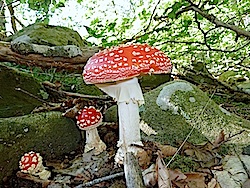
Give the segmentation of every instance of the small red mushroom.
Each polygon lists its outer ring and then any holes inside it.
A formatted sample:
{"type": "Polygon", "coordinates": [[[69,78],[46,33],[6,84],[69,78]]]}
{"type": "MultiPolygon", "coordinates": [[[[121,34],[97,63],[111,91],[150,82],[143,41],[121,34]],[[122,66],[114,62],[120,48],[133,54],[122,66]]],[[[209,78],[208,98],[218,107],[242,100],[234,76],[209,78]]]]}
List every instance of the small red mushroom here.
{"type": "Polygon", "coordinates": [[[38,176],[42,179],[46,180],[50,177],[51,173],[50,171],[46,170],[42,163],[42,158],[39,153],[38,153],[31,151],[28,153],[26,153],[22,156],[20,161],[19,162],[19,166],[21,170],[21,172],[26,173],[33,175],[38,176]]]}
{"type": "Polygon", "coordinates": [[[144,103],[143,93],[138,82],[137,76],[147,74],[155,74],[170,73],[172,68],[169,58],[161,51],[146,44],[132,44],[128,45],[122,45],[101,51],[90,58],[84,68],[83,77],[86,84],[94,84],[116,100],[118,105],[119,127],[119,137],[118,146],[119,147],[115,160],[119,163],[121,163],[120,158],[122,159],[124,152],[122,151],[130,151],[136,154],[137,150],[133,145],[142,145],[140,133],[139,122],[140,120],[138,107],[144,103]]]}
{"type": "Polygon", "coordinates": [[[101,125],[102,121],[102,115],[100,111],[95,109],[95,107],[91,106],[89,107],[85,107],[79,111],[77,117],[76,115],[77,125],[80,128],[78,129],[85,130],[86,132],[86,142],[84,150],[85,153],[93,149],[94,149],[94,154],[97,155],[106,150],[106,146],[104,142],[100,139],[97,129],[98,126],[101,125]]]}

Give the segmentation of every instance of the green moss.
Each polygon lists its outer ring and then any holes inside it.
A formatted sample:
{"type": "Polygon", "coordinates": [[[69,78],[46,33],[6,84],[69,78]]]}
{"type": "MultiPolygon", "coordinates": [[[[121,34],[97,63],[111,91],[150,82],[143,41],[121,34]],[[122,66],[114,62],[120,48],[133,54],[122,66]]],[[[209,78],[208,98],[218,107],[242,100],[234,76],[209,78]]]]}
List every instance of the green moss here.
{"type": "Polygon", "coordinates": [[[11,41],[15,39],[20,36],[25,35],[29,36],[31,39],[30,43],[45,45],[50,46],[60,46],[71,45],[75,45],[81,48],[85,46],[84,42],[79,34],[75,31],[66,27],[49,25],[42,23],[37,23],[30,25],[21,30],[14,35],[7,38],[7,41],[11,41]]]}
{"type": "MultiPolygon", "coordinates": [[[[197,170],[200,166],[198,162],[195,162],[192,158],[184,156],[178,155],[176,155],[175,159],[170,163],[169,168],[172,169],[177,169],[184,173],[187,172],[193,172],[197,170]]],[[[164,159],[165,163],[168,164],[168,163],[172,158],[173,157],[168,157],[164,159]]]]}
{"type": "Polygon", "coordinates": [[[78,92],[83,94],[90,95],[98,96],[99,95],[103,95],[104,93],[98,88],[94,85],[90,84],[92,85],[90,85],[83,83],[78,87],[78,92]]]}
{"type": "Polygon", "coordinates": [[[79,131],[72,120],[67,118],[62,118],[61,113],[55,112],[48,113],[42,113],[10,118],[1,118],[0,121],[0,165],[2,168],[0,174],[0,181],[4,176],[12,174],[12,170],[18,170],[18,162],[23,154],[32,150],[38,152],[42,155],[45,160],[50,158],[57,157],[65,153],[68,153],[76,149],[81,138],[79,131]]]}
{"type": "Polygon", "coordinates": [[[14,69],[13,69],[0,65],[0,117],[6,117],[22,115],[30,113],[36,106],[40,106],[42,103],[36,99],[20,91],[18,91],[14,88],[20,88],[36,96],[38,96],[39,91],[40,93],[41,86],[38,81],[31,76],[27,74],[19,72],[18,72],[14,69]]]}
{"type": "Polygon", "coordinates": [[[234,71],[227,71],[223,73],[219,76],[218,80],[228,83],[230,78],[235,77],[238,73],[234,71]]]}
{"type": "Polygon", "coordinates": [[[164,83],[168,82],[170,79],[170,75],[168,74],[164,75],[166,74],[162,74],[156,75],[157,74],[153,74],[151,75],[144,75],[141,77],[140,77],[139,81],[143,91],[148,91],[149,89],[153,89],[164,83]]]}
{"type": "MultiPolygon", "coordinates": [[[[158,134],[154,136],[147,136],[143,134],[143,138],[145,139],[157,141],[163,144],[168,144],[175,145],[176,147],[176,143],[184,140],[192,128],[185,118],[181,116],[176,114],[172,114],[172,112],[168,110],[169,111],[165,111],[160,108],[156,103],[156,99],[160,92],[164,86],[165,85],[163,85],[149,92],[144,95],[145,101],[145,110],[141,114],[142,119],[150,125],[158,134]]],[[[200,143],[206,141],[206,138],[196,129],[195,129],[192,134],[190,138],[190,142],[195,143],[200,143]]]]}

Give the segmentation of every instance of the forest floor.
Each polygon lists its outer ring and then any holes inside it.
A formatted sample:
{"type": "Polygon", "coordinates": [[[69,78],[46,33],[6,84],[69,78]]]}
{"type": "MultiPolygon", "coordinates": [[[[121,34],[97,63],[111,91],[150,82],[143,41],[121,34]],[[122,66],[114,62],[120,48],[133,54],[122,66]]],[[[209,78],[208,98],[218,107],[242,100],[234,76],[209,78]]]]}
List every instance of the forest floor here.
{"type": "MultiPolygon", "coordinates": [[[[74,187],[78,188],[83,187],[103,188],[107,187],[114,188],[125,188],[125,180],[123,170],[123,166],[117,166],[114,162],[114,156],[117,149],[114,143],[118,142],[118,125],[115,123],[104,130],[100,132],[100,136],[107,145],[107,150],[96,157],[91,151],[87,154],[83,153],[83,142],[79,143],[79,148],[53,161],[44,161],[44,165],[52,172],[51,177],[47,180],[42,180],[37,177],[25,174],[18,171],[13,172],[12,176],[5,179],[4,188],[38,188],[42,187],[55,188],[63,187],[68,188],[74,187]]],[[[220,186],[211,170],[222,170],[221,155],[225,155],[221,151],[225,152],[226,148],[223,144],[225,140],[225,136],[222,131],[215,141],[218,147],[214,149],[209,142],[202,145],[196,145],[186,142],[179,154],[175,156],[175,160],[171,163],[167,170],[159,171],[161,165],[165,166],[171,159],[177,149],[170,146],[162,146],[157,143],[149,142],[144,143],[144,149],[146,153],[139,156],[139,163],[143,170],[151,164],[155,164],[151,172],[150,182],[153,188],[162,187],[167,187],[166,183],[163,182],[159,184],[159,176],[167,176],[166,179],[171,179],[172,188],[200,188],[204,187],[215,188],[219,188],[220,186]],[[186,157],[188,152],[195,153],[192,157],[186,157]],[[211,156],[209,163],[205,157],[200,156],[211,156]],[[196,159],[193,158],[195,154],[196,159]]],[[[249,102],[237,101],[232,97],[228,100],[223,99],[220,94],[213,96],[214,101],[219,105],[229,111],[245,119],[250,120],[250,111],[249,102]]],[[[250,152],[247,147],[242,153],[250,156],[250,152]]],[[[207,91],[207,87],[203,87],[202,90],[207,91]]]]}

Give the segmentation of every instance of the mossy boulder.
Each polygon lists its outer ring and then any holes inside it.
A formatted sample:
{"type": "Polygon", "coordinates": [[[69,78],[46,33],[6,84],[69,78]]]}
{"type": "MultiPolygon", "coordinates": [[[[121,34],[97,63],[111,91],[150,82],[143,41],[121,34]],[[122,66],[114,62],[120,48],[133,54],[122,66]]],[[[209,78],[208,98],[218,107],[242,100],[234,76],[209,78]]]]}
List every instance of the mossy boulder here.
{"type": "Polygon", "coordinates": [[[19,31],[15,34],[7,38],[7,41],[12,41],[22,36],[26,36],[28,40],[27,42],[35,44],[50,46],[60,46],[73,45],[77,46],[81,48],[85,46],[86,45],[84,41],[82,39],[78,32],[66,27],[60,26],[55,26],[42,23],[36,23],[26,27],[19,31]]]}
{"type": "Polygon", "coordinates": [[[90,50],[93,54],[93,51],[98,51],[98,48],[94,49],[88,47],[86,41],[82,40],[82,39],[78,32],[66,27],[49,25],[42,23],[36,23],[26,27],[20,31],[16,34],[8,38],[7,40],[11,41],[11,49],[16,52],[20,54],[31,54],[29,53],[37,54],[41,54],[44,56],[50,56],[67,57],[72,58],[70,57],[82,56],[84,51],[86,55],[85,49],[90,50]]]}
{"type": "MultiPolygon", "coordinates": [[[[195,127],[188,141],[195,143],[201,143],[208,139],[213,141],[222,129],[226,135],[232,135],[238,133],[242,130],[246,131],[235,138],[231,141],[240,145],[245,145],[249,144],[250,122],[232,114],[221,108],[213,101],[209,99],[209,96],[198,88],[187,81],[176,80],[164,84],[144,94],[145,104],[141,112],[141,118],[153,128],[158,134],[156,135],[147,136],[142,132],[143,139],[148,140],[152,140],[167,144],[175,145],[176,142],[183,141],[187,136],[192,128],[195,127]]],[[[115,121],[117,117],[117,112],[115,107],[113,107],[106,112],[106,121],[115,121]]]]}
{"type": "Polygon", "coordinates": [[[51,112],[47,113],[32,114],[23,116],[7,118],[0,118],[0,169],[0,186],[1,182],[5,176],[9,176],[13,171],[18,169],[18,162],[23,154],[30,151],[34,151],[40,153],[45,160],[54,158],[59,157],[64,154],[72,151],[76,149],[80,141],[81,137],[80,133],[73,120],[63,117],[60,112],[51,112]]]}
{"type": "Polygon", "coordinates": [[[42,89],[40,83],[29,74],[18,71],[13,68],[8,67],[6,66],[0,65],[0,118],[6,117],[17,116],[28,114],[36,107],[41,105],[42,103],[36,99],[27,94],[22,91],[24,91],[33,95],[38,96],[39,96],[40,90],[42,89]],[[19,88],[23,90],[17,90],[19,88]]]}

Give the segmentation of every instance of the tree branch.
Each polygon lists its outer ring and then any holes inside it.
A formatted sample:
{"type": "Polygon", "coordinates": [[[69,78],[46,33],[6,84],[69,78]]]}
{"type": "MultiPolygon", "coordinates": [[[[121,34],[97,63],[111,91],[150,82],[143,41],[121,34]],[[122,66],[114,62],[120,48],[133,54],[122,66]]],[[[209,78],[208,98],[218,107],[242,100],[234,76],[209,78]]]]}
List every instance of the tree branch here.
{"type": "Polygon", "coordinates": [[[158,1],[155,6],[151,15],[149,22],[147,26],[144,30],[145,33],[149,28],[153,19],[153,17],[157,8],[158,5],[160,4],[161,0],[158,0],[158,1]]]}
{"type": "Polygon", "coordinates": [[[194,5],[191,5],[182,9],[177,13],[178,15],[191,10],[196,11],[194,12],[198,13],[209,21],[215,24],[217,28],[218,27],[223,27],[231,30],[235,32],[237,35],[247,37],[245,38],[250,39],[250,32],[245,30],[243,30],[238,27],[234,25],[223,22],[218,19],[218,18],[211,14],[209,14],[201,10],[201,9],[194,5]]]}

